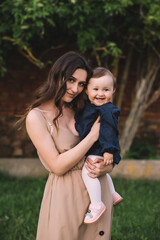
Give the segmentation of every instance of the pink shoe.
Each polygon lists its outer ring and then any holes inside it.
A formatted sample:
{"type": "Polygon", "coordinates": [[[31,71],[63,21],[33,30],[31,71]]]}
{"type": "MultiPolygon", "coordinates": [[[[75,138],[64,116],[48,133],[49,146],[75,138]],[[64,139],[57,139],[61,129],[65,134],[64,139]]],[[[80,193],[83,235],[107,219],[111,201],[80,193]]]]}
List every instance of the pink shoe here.
{"type": "Polygon", "coordinates": [[[104,206],[103,202],[102,202],[98,204],[90,204],[89,209],[85,217],[84,222],[86,224],[88,224],[95,223],[105,212],[107,210],[105,204],[104,206]]]}
{"type": "Polygon", "coordinates": [[[124,199],[116,192],[114,192],[112,196],[113,201],[113,205],[116,205],[122,201],[124,199]]]}

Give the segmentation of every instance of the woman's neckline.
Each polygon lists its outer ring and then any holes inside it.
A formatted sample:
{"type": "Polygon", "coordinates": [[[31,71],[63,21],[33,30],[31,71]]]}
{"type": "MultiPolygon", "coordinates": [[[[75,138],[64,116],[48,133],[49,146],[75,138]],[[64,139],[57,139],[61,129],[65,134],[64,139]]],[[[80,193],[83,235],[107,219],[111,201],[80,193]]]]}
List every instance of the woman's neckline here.
{"type": "Polygon", "coordinates": [[[68,128],[58,127],[59,130],[66,131],[73,135],[74,136],[78,138],[79,136],[74,134],[74,133],[69,130],[68,128]]]}
{"type": "MultiPolygon", "coordinates": [[[[70,132],[70,129],[60,126],[58,125],[60,124],[57,124],[57,128],[60,130],[69,132],[71,134],[76,137],[79,137],[79,135],[75,135],[71,130],[70,132]]],[[[45,116],[49,123],[55,128],[56,128],[55,124],[53,124],[53,122],[46,116],[45,116]]],[[[43,110],[37,107],[36,108],[43,112],[50,112],[53,110],[43,110]]]]}

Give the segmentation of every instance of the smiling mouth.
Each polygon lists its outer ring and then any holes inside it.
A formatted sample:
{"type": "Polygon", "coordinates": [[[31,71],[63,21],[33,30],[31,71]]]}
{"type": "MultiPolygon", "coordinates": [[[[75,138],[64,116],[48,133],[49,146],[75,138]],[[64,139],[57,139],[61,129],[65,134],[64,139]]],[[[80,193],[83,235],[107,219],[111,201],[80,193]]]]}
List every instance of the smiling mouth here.
{"type": "Polygon", "coordinates": [[[100,100],[101,101],[106,99],[104,98],[96,98],[96,100],[100,100]]]}
{"type": "Polygon", "coordinates": [[[73,98],[73,97],[77,96],[74,94],[70,94],[72,93],[67,92],[68,95],[73,98]]]}

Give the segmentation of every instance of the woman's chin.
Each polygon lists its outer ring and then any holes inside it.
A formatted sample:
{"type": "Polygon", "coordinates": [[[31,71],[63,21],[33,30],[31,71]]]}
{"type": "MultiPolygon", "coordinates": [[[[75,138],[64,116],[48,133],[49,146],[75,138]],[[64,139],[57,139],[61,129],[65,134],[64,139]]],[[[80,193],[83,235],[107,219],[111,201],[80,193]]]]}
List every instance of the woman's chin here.
{"type": "Polygon", "coordinates": [[[69,94],[65,94],[67,95],[63,96],[62,101],[68,103],[69,103],[73,101],[73,98],[74,100],[76,96],[70,96],[69,94]]]}
{"type": "Polygon", "coordinates": [[[61,100],[65,103],[71,103],[73,100],[73,98],[65,98],[61,100]]]}

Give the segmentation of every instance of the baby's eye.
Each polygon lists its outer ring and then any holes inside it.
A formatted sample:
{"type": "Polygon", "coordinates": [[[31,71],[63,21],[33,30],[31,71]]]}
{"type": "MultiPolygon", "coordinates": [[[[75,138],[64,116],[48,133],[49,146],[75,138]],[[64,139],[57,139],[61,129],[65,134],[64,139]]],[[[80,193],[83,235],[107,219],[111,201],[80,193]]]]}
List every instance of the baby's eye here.
{"type": "Polygon", "coordinates": [[[105,89],[105,91],[108,91],[108,89],[105,89]]]}
{"type": "Polygon", "coordinates": [[[99,89],[97,88],[92,89],[96,91],[99,89]]]}

